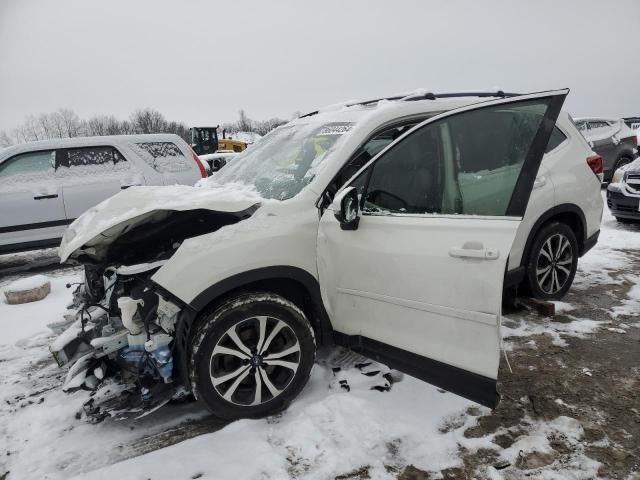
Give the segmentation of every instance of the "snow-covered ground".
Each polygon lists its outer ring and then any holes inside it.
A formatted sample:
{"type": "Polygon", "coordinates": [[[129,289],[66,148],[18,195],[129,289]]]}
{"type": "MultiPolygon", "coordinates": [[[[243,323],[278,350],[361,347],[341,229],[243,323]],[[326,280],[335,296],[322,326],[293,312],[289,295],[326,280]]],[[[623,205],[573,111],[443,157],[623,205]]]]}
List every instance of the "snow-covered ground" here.
{"type": "MultiPolygon", "coordinates": [[[[593,478],[600,464],[579,448],[585,433],[579,421],[563,414],[547,420],[527,419],[519,438],[509,446],[501,449],[494,434],[475,437],[464,432],[475,427],[490,411],[408,376],[401,376],[387,393],[371,389],[378,379],[366,376],[348,361],[339,373],[330,368],[344,354],[336,350],[324,352],[301,396],[282,414],[262,420],[244,420],[225,425],[216,422],[196,403],[170,405],[140,420],[123,422],[105,421],[94,426],[74,417],[87,397],[87,392],[64,394],[60,388],[63,375],[47,350],[52,337],[45,324],[58,321],[72,293],[64,285],[78,281],[80,271],[69,267],[50,273],[52,292],[45,300],[23,305],[8,305],[0,298],[0,480],[61,479],[260,479],[397,478],[408,464],[431,473],[462,466],[462,453],[491,451],[492,459],[482,478],[522,478],[507,470],[496,469],[490,465],[545,462],[558,435],[577,452],[566,461],[534,478],[593,478]],[[351,387],[348,392],[339,382],[346,380],[351,387]]],[[[579,292],[601,284],[603,291],[615,287],[616,280],[608,274],[626,269],[631,255],[640,252],[640,227],[619,225],[606,211],[599,244],[582,260],[574,288],[579,292]]],[[[543,319],[529,323],[530,312],[506,315],[503,335],[509,356],[518,348],[517,340],[548,336],[557,348],[565,348],[569,338],[596,336],[601,329],[619,329],[621,334],[640,326],[574,315],[581,310],[571,303],[559,302],[556,310],[569,320],[561,323],[543,319]]],[[[640,314],[640,286],[631,288],[610,318],[640,314]]],[[[639,286],[640,276],[630,270],[623,277],[639,286]]],[[[0,280],[0,292],[18,277],[14,276],[0,280]]]]}

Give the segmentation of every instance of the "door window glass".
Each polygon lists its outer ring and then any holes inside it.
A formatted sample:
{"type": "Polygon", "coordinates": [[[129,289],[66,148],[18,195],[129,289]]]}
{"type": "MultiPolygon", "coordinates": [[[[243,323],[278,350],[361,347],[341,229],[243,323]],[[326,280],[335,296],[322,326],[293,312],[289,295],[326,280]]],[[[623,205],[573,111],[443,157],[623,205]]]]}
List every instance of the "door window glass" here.
{"type": "Polygon", "coordinates": [[[547,110],[549,99],[538,99],[492,106],[456,114],[423,127],[401,141],[384,154],[372,167],[364,198],[364,211],[420,214],[427,213],[501,216],[505,215],[522,168],[547,110]]]}
{"type": "Polygon", "coordinates": [[[168,173],[188,171],[192,168],[193,160],[186,158],[179,147],[171,142],[145,142],[132,144],[133,148],[144,161],[155,170],[160,173],[168,173]]]}
{"type": "MultiPolygon", "coordinates": [[[[367,141],[354,153],[349,161],[341,170],[327,189],[328,196],[325,200],[327,206],[332,200],[336,192],[368,162],[396,139],[416,125],[419,121],[408,122],[388,128],[376,134],[367,141]]],[[[364,183],[363,178],[350,184],[357,187],[360,194],[363,194],[364,183]]]]}
{"type": "Polygon", "coordinates": [[[27,176],[35,174],[45,174],[51,171],[52,169],[54,155],[52,151],[39,151],[20,154],[9,159],[0,164],[0,178],[19,176],[27,176]]]}
{"type": "Polygon", "coordinates": [[[124,156],[115,148],[113,149],[114,161],[115,164],[127,162],[124,156]]]}
{"type": "Polygon", "coordinates": [[[130,171],[129,164],[123,156],[112,146],[94,146],[90,147],[71,148],[60,151],[56,170],[56,177],[63,179],[73,178],[75,181],[92,183],[100,179],[107,179],[109,175],[118,177],[124,173],[130,171]]]}
{"type": "Polygon", "coordinates": [[[86,147],[88,148],[67,149],[66,152],[67,157],[65,166],[72,167],[95,165],[114,165],[114,155],[112,147],[86,147]]]}

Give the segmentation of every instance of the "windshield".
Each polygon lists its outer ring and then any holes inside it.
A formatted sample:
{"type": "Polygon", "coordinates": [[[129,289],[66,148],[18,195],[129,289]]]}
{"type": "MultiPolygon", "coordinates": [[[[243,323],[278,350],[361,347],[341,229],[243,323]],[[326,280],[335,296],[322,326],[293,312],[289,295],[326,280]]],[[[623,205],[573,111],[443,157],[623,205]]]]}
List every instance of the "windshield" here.
{"type": "Polygon", "coordinates": [[[300,192],[315,176],[319,167],[335,143],[352,128],[353,123],[344,122],[285,125],[274,130],[242,154],[235,157],[232,163],[210,178],[217,183],[237,182],[254,186],[263,198],[283,200],[291,198],[300,192]]]}

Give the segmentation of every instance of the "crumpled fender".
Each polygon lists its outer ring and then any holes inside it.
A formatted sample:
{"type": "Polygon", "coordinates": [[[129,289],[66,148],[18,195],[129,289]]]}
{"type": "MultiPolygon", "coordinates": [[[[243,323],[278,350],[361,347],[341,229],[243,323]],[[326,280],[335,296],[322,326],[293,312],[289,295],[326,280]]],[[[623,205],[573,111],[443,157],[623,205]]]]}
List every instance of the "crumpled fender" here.
{"type": "Polygon", "coordinates": [[[168,211],[181,211],[201,209],[223,212],[240,212],[264,201],[257,193],[246,188],[234,188],[232,184],[224,188],[209,188],[176,185],[172,186],[154,186],[132,187],[117,194],[85,212],[70,225],[65,232],[58,251],[62,263],[80,249],[105,246],[111,243],[127,230],[143,223],[153,216],[168,211]]]}

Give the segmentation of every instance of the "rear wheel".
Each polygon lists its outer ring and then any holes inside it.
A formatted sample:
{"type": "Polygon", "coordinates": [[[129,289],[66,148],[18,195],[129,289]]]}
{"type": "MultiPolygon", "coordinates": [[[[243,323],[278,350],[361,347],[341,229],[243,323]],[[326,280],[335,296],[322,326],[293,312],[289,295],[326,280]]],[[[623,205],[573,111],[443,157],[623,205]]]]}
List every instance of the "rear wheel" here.
{"type": "Polygon", "coordinates": [[[303,312],[292,303],[280,296],[265,293],[238,295],[204,317],[193,338],[193,346],[191,358],[191,379],[197,398],[203,401],[214,414],[224,419],[257,418],[274,414],[284,409],[301,391],[308,379],[315,357],[316,346],[312,329],[303,312]]]}
{"type": "Polygon", "coordinates": [[[578,255],[578,246],[575,234],[571,228],[565,224],[557,222],[552,222],[541,229],[536,235],[529,254],[527,269],[527,280],[530,292],[534,297],[547,300],[556,300],[562,298],[569,289],[572,283],[577,269],[578,255]]]}
{"type": "Polygon", "coordinates": [[[633,161],[633,158],[628,156],[621,156],[616,163],[615,167],[613,171],[614,173],[617,169],[630,163],[633,161]]]}

